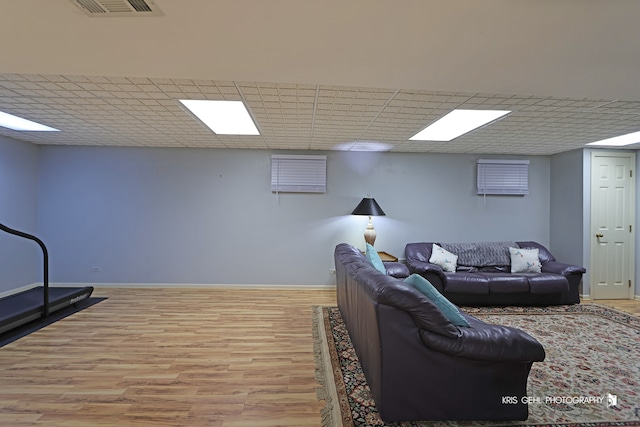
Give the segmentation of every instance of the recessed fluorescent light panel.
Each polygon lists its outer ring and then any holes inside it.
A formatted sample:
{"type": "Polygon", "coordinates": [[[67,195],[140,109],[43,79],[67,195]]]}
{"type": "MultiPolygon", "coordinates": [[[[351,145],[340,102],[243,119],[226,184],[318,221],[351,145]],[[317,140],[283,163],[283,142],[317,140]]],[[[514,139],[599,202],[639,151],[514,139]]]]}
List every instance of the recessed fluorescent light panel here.
{"type": "Polygon", "coordinates": [[[353,141],[355,142],[350,142],[338,144],[332,147],[333,150],[344,151],[368,151],[379,152],[390,151],[394,146],[394,145],[377,141],[353,141]]]}
{"type": "Polygon", "coordinates": [[[221,135],[261,135],[242,101],[204,100],[179,100],[182,104],[215,133],[221,135]]]}
{"type": "Polygon", "coordinates": [[[60,131],[57,129],[53,128],[16,116],[6,113],[0,111],[0,126],[4,127],[18,131],[60,131]]]}
{"type": "Polygon", "coordinates": [[[492,110],[471,110],[455,109],[410,138],[410,140],[435,141],[450,141],[458,137],[482,126],[498,119],[510,113],[510,111],[492,110]]]}
{"type": "Polygon", "coordinates": [[[585,144],[587,145],[610,146],[623,146],[638,143],[640,143],[640,131],[635,132],[623,135],[602,140],[585,144]]]}

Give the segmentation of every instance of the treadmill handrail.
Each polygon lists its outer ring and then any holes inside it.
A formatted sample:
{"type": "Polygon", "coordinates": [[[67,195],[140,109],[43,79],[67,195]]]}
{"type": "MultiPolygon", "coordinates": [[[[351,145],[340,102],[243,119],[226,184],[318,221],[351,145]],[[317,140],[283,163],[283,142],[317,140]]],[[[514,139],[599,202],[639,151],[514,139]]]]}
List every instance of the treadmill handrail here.
{"type": "Polygon", "coordinates": [[[4,231],[10,234],[25,238],[36,242],[41,248],[43,253],[44,265],[43,282],[44,288],[43,317],[47,317],[49,314],[49,289],[48,266],[48,252],[44,242],[35,236],[30,234],[13,229],[4,225],[0,223],[0,230],[4,231]]]}

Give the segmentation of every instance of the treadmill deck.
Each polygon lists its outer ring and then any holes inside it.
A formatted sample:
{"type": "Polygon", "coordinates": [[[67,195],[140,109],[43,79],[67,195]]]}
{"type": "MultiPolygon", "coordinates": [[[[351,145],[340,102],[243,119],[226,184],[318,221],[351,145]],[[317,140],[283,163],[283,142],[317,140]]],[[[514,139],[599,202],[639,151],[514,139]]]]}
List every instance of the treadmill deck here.
{"type": "MultiPolygon", "coordinates": [[[[0,334],[42,317],[44,305],[44,287],[40,286],[28,290],[5,297],[0,300],[0,334]]],[[[94,289],[91,285],[84,287],[49,287],[49,312],[51,313],[74,304],[90,297],[94,289]]]]}

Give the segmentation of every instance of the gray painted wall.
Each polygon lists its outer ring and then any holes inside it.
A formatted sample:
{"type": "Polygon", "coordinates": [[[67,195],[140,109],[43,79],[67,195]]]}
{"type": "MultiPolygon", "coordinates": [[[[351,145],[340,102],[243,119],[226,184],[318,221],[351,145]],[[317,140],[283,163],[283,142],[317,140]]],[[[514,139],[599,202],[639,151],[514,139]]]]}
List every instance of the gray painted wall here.
{"type": "MultiPolygon", "coordinates": [[[[270,151],[93,147],[41,147],[0,136],[0,219],[4,224],[41,236],[51,251],[51,282],[84,283],[331,284],[332,248],[341,241],[363,247],[362,233],[368,219],[349,215],[362,196],[373,194],[388,216],[373,218],[378,235],[376,247],[402,257],[405,243],[413,241],[463,241],[535,239],[548,246],[559,260],[589,266],[588,193],[590,150],[578,150],[547,157],[530,157],[530,195],[523,197],[475,196],[475,155],[456,155],[328,152],[328,192],[324,194],[272,194],[269,189],[270,151]],[[583,246],[582,254],[574,249],[583,246]]],[[[2,233],[0,237],[0,295],[41,280],[42,256],[35,243],[2,233]]],[[[636,279],[636,295],[640,295],[640,283],[636,279]]],[[[640,269],[640,260],[636,256],[636,270],[640,269]]],[[[640,184],[636,200],[640,206],[640,184]]]]}
{"type": "Polygon", "coordinates": [[[555,257],[563,262],[579,265],[585,265],[582,251],[584,238],[583,231],[584,222],[583,177],[583,150],[574,150],[551,156],[550,179],[552,184],[550,190],[551,219],[550,226],[550,243],[555,257]]]}
{"type": "Polygon", "coordinates": [[[270,151],[144,148],[43,146],[40,151],[39,233],[51,248],[51,282],[82,283],[287,284],[326,285],[335,282],[329,271],[333,266],[332,252],[337,243],[346,242],[363,247],[363,232],[368,218],[348,215],[361,198],[369,194],[375,197],[388,216],[373,218],[378,235],[377,248],[403,257],[406,242],[432,240],[463,242],[530,239],[549,245],[550,189],[550,158],[530,157],[530,196],[475,196],[475,161],[479,156],[393,153],[328,152],[328,191],[324,194],[273,194],[270,190],[270,151]]]}
{"type": "MultiPolygon", "coordinates": [[[[36,146],[9,138],[0,136],[0,222],[9,227],[32,234],[36,233],[37,225],[37,194],[38,151],[36,146]]],[[[0,232],[0,295],[17,288],[42,280],[42,257],[40,247],[34,242],[2,232],[0,232]]]]}

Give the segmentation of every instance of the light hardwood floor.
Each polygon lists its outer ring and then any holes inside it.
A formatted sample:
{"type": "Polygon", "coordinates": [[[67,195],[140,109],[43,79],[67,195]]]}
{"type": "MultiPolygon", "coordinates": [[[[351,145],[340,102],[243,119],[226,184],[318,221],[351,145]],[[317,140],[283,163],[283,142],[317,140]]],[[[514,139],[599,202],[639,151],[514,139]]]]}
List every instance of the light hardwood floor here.
{"type": "Polygon", "coordinates": [[[636,300],[586,300],[581,303],[594,303],[608,306],[640,317],[640,301],[636,300]]]}
{"type": "MultiPolygon", "coordinates": [[[[0,349],[0,426],[94,427],[119,426],[259,427],[264,426],[319,426],[323,402],[316,400],[311,326],[311,309],[313,305],[336,305],[334,290],[169,289],[109,289],[96,289],[94,296],[108,297],[105,301],[19,340],[0,349]]],[[[596,301],[640,315],[640,301],[596,301]]]]}
{"type": "Polygon", "coordinates": [[[323,402],[316,399],[311,314],[313,305],[336,305],[334,290],[127,289],[98,289],[94,294],[108,299],[0,349],[0,426],[92,427],[97,426],[226,426],[319,426],[323,402]]]}

